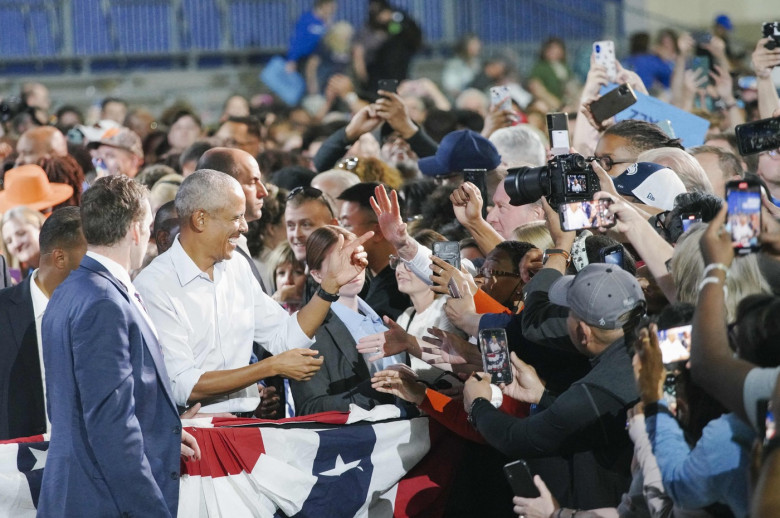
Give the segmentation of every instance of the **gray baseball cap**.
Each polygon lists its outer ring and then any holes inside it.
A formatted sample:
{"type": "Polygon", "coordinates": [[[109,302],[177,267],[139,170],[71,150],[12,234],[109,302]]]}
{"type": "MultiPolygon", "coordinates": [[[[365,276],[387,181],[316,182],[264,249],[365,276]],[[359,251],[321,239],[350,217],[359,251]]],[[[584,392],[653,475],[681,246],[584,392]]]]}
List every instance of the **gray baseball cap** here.
{"type": "Polygon", "coordinates": [[[564,276],[553,283],[549,290],[549,298],[552,303],[569,308],[589,325],[605,329],[619,329],[625,322],[619,318],[645,301],[641,287],[635,277],[617,266],[603,263],[593,263],[588,265],[575,275],[564,276]]]}

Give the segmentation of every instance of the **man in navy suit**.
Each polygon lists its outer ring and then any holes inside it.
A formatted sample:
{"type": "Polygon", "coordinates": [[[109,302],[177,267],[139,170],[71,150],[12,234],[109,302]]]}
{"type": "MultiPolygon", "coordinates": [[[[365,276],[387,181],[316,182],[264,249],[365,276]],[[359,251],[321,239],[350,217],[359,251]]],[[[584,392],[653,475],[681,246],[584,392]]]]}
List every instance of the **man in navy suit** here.
{"type": "Polygon", "coordinates": [[[5,330],[0,336],[0,440],[5,440],[42,434],[48,432],[44,387],[45,373],[42,352],[44,345],[40,339],[42,318],[52,293],[79,264],[86,251],[86,243],[81,230],[81,219],[78,207],[64,207],[53,212],[43,225],[39,237],[41,255],[39,268],[17,285],[0,291],[0,329],[5,330]]]}
{"type": "Polygon", "coordinates": [[[178,505],[180,455],[199,457],[199,451],[193,438],[183,430],[168,384],[168,378],[155,330],[127,273],[141,265],[149,239],[152,217],[146,188],[124,176],[101,177],[84,195],[81,210],[83,231],[89,248],[79,267],[54,292],[43,320],[44,355],[49,414],[52,425],[51,438],[38,506],[38,516],[118,516],[161,517],[176,516],[178,505]]]}

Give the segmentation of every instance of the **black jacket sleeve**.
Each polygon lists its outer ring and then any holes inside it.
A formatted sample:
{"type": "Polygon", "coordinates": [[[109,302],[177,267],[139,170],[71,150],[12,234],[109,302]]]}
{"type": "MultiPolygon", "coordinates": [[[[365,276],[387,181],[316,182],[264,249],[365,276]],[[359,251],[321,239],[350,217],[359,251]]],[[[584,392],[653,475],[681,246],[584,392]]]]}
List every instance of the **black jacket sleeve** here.
{"type": "Polygon", "coordinates": [[[323,142],[313,159],[314,164],[317,172],[322,172],[333,168],[341,157],[342,158],[351,144],[347,141],[345,128],[341,128],[335,132],[323,142]]]}
{"type": "Polygon", "coordinates": [[[416,133],[407,140],[412,150],[421,158],[434,155],[438,148],[438,144],[420,127],[416,133]]]}
{"type": "Polygon", "coordinates": [[[625,422],[624,404],[599,388],[581,384],[575,384],[553,402],[549,408],[526,418],[517,418],[497,410],[486,400],[475,403],[472,414],[477,429],[487,442],[503,453],[513,458],[531,458],[585,451],[609,445],[614,440],[615,422],[621,419],[625,422]]]}
{"type": "Polygon", "coordinates": [[[538,344],[568,351],[576,351],[569,337],[566,321],[569,313],[568,308],[552,304],[549,300],[548,292],[551,285],[562,276],[559,271],[549,268],[542,268],[525,287],[525,305],[521,314],[522,320],[522,333],[526,339],[538,344]]]}

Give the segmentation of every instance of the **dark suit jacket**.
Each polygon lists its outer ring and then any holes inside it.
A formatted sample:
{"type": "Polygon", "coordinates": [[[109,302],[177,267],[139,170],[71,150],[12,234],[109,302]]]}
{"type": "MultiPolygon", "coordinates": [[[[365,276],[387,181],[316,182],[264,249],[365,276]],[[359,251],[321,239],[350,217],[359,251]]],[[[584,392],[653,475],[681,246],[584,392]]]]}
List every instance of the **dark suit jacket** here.
{"type": "Polygon", "coordinates": [[[94,259],[85,256],[80,265],[56,290],[47,308],[42,327],[49,413],[52,424],[52,434],[38,505],[38,517],[103,516],[164,517],[176,516],[178,506],[181,424],[171,393],[160,347],[153,332],[140,312],[131,302],[125,287],[94,259]]]}
{"type": "Polygon", "coordinates": [[[309,381],[301,382],[290,380],[290,385],[295,403],[296,415],[305,415],[327,411],[348,411],[350,403],[354,403],[363,408],[370,409],[379,404],[393,403],[393,397],[376,391],[371,388],[369,370],[362,356],[357,350],[355,341],[344,324],[334,312],[330,311],[315,335],[316,342],[311,348],[319,351],[324,359],[322,367],[309,381]]]}
{"type": "Polygon", "coordinates": [[[46,417],[44,405],[43,388],[35,322],[30,283],[32,278],[28,276],[18,285],[0,291],[0,362],[0,440],[4,440],[41,434],[46,432],[46,417]]]}
{"type": "Polygon", "coordinates": [[[0,253],[0,288],[8,287],[12,285],[11,278],[8,270],[6,258],[0,253]]]}

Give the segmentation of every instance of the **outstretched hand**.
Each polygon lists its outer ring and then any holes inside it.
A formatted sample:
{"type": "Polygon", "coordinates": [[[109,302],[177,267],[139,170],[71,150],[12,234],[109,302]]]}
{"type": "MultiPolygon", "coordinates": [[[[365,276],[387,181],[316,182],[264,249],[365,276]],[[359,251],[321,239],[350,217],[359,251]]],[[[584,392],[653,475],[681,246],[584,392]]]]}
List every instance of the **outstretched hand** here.
{"type": "Polygon", "coordinates": [[[417,382],[417,378],[412,371],[412,374],[405,370],[386,369],[378,372],[371,379],[373,389],[379,392],[390,394],[417,405],[421,404],[424,399],[426,390],[425,386],[417,382]]]}
{"type": "MultiPolygon", "coordinates": [[[[370,203],[377,217],[382,233],[397,249],[403,245],[408,237],[407,226],[403,221],[400,210],[397,191],[391,190],[389,197],[384,187],[380,185],[375,188],[374,196],[370,199],[370,203]]],[[[410,261],[413,257],[401,257],[410,261]]]]}
{"type": "Polygon", "coordinates": [[[384,316],[384,321],[388,328],[388,331],[372,334],[361,338],[355,346],[360,354],[373,354],[367,359],[371,362],[406,351],[410,354],[419,358],[422,352],[416,338],[407,332],[388,316],[384,316]]]}
{"type": "Polygon", "coordinates": [[[372,230],[354,239],[345,239],[345,236],[340,234],[337,242],[325,258],[320,269],[323,289],[331,293],[335,293],[343,286],[351,281],[368,266],[367,254],[362,245],[375,234],[372,230]]]}

